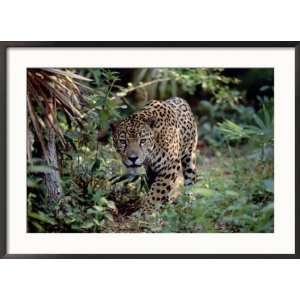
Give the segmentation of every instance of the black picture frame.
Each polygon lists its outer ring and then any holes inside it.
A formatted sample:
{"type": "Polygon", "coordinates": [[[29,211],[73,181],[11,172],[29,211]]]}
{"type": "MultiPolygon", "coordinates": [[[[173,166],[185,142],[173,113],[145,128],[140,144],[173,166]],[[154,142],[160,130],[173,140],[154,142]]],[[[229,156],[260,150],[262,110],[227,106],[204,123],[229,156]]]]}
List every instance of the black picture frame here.
{"type": "Polygon", "coordinates": [[[232,41],[228,42],[222,41],[211,42],[197,41],[167,41],[103,41],[99,42],[91,41],[70,41],[66,42],[62,41],[47,41],[43,42],[35,41],[20,41],[16,42],[0,42],[0,102],[1,106],[0,113],[0,135],[1,139],[0,148],[0,239],[0,258],[12,259],[35,258],[76,259],[74,258],[95,259],[155,259],[222,259],[226,258],[235,259],[300,259],[300,218],[299,191],[299,157],[296,156],[300,149],[299,140],[299,130],[300,122],[298,117],[300,113],[300,42],[296,41],[246,41],[240,42],[232,41]],[[295,54],[295,134],[295,151],[296,155],[295,160],[295,189],[295,254],[9,254],[7,251],[7,168],[7,150],[6,146],[7,138],[7,67],[7,48],[20,48],[21,47],[49,47],[53,48],[57,47],[68,48],[73,47],[78,48],[101,47],[118,48],[122,47],[131,48],[156,48],[161,47],[172,48],[223,47],[246,48],[262,47],[271,48],[295,48],[295,54]]]}

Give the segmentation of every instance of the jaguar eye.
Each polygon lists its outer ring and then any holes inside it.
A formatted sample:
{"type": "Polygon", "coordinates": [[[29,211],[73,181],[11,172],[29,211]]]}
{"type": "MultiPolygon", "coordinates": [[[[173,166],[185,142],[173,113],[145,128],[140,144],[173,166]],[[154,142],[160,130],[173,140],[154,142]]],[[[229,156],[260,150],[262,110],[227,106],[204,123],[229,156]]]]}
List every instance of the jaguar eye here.
{"type": "Polygon", "coordinates": [[[119,140],[120,144],[125,145],[126,144],[126,140],[125,139],[121,139],[119,140]]]}
{"type": "Polygon", "coordinates": [[[140,142],[142,144],[146,143],[146,139],[141,139],[140,142]]]}

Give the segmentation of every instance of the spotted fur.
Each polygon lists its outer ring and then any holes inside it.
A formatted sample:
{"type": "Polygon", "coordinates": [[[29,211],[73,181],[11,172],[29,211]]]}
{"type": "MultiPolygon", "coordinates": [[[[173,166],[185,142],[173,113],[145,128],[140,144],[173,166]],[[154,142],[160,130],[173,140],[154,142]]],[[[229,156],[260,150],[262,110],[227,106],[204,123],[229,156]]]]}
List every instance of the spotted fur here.
{"type": "Polygon", "coordinates": [[[190,108],[187,102],[181,98],[175,97],[162,102],[154,100],[143,109],[131,115],[120,122],[113,130],[113,139],[115,148],[121,155],[123,162],[130,172],[134,172],[136,168],[144,165],[148,176],[150,188],[149,192],[146,198],[146,203],[150,204],[154,204],[160,201],[168,201],[175,182],[181,169],[184,177],[185,186],[191,184],[195,181],[195,171],[196,167],[195,156],[197,140],[197,126],[190,108]]]}

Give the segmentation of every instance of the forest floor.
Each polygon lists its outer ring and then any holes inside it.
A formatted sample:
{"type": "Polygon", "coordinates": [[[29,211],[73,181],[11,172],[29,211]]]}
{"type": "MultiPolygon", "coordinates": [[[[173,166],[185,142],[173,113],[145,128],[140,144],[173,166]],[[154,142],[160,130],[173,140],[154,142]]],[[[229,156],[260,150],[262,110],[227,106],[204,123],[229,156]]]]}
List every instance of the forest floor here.
{"type": "Polygon", "coordinates": [[[33,206],[35,195],[29,194],[28,208],[29,224],[29,232],[92,232],[96,233],[127,232],[150,232],[155,233],[186,232],[191,233],[198,232],[273,232],[273,158],[262,160],[249,149],[231,148],[212,151],[205,147],[197,156],[197,180],[194,185],[184,188],[182,177],[178,180],[176,188],[172,196],[176,201],[164,204],[158,203],[155,210],[145,215],[143,211],[142,200],[147,193],[141,177],[134,182],[122,181],[113,184],[109,179],[112,175],[122,174],[121,160],[113,158],[115,154],[108,144],[106,155],[115,161],[102,157],[102,168],[92,177],[84,178],[82,165],[78,165],[80,173],[71,180],[69,176],[65,182],[65,194],[54,206],[50,206],[46,203],[39,206],[33,206]]]}
{"type": "Polygon", "coordinates": [[[198,172],[197,181],[192,187],[184,188],[182,176],[177,182],[177,188],[172,196],[176,198],[175,203],[169,203],[142,219],[139,205],[142,195],[136,195],[134,184],[129,184],[122,193],[121,199],[114,198],[116,205],[120,207],[122,212],[115,215],[112,225],[107,227],[107,232],[230,232],[273,231],[273,196],[270,185],[272,178],[273,168],[271,163],[263,163],[242,155],[240,149],[234,149],[230,152],[214,152],[204,151],[198,157],[198,172]],[[121,205],[127,197],[131,198],[125,207],[121,205]]]}

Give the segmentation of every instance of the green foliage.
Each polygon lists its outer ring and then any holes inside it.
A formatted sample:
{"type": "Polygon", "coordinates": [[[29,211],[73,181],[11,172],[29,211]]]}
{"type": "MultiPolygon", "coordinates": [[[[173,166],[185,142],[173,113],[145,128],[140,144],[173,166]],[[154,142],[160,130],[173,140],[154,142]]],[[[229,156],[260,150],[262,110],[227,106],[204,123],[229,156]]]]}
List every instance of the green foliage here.
{"type": "Polygon", "coordinates": [[[252,118],[248,120],[246,119],[243,120],[249,123],[242,123],[238,124],[229,120],[224,121],[223,123],[219,123],[219,129],[225,138],[228,142],[232,141],[239,142],[246,140],[248,144],[253,146],[254,150],[252,156],[254,158],[263,160],[268,159],[268,160],[273,159],[274,130],[273,109],[273,99],[265,98],[261,108],[258,112],[252,112],[252,118]]]}
{"type": "Polygon", "coordinates": [[[260,146],[265,145],[272,145],[273,141],[273,118],[271,119],[270,115],[265,106],[263,106],[262,109],[263,114],[263,118],[260,117],[259,114],[253,113],[253,119],[254,123],[253,125],[243,124],[237,124],[229,120],[227,120],[220,124],[220,129],[226,139],[231,140],[240,140],[245,139],[250,140],[260,146]]]}
{"type": "MultiPolygon", "coordinates": [[[[245,90],[239,88],[240,80],[234,77],[225,75],[222,69],[171,69],[141,69],[131,70],[132,77],[124,76],[121,70],[91,69],[69,70],[75,77],[77,82],[76,74],[89,79],[89,92],[85,93],[78,107],[80,115],[70,116],[66,105],[52,112],[57,135],[58,168],[60,172],[63,193],[58,200],[50,205],[45,199],[45,189],[44,176],[53,167],[45,162],[40,152],[39,139],[35,137],[32,145],[33,151],[28,166],[27,191],[28,231],[33,232],[273,232],[273,98],[263,93],[273,94],[272,87],[264,86],[254,105],[248,103],[245,97],[245,90]],[[142,214],[142,200],[147,192],[146,175],[128,176],[112,145],[109,125],[132,112],[139,104],[139,99],[148,100],[154,98],[163,100],[172,95],[183,96],[190,101],[199,126],[198,181],[193,187],[185,189],[179,182],[174,199],[174,203],[158,204],[156,210],[146,215],[142,214]]],[[[33,116],[39,116],[39,107],[37,103],[31,107],[36,110],[33,116]]]]}
{"type": "Polygon", "coordinates": [[[230,86],[235,85],[239,82],[236,78],[227,77],[222,74],[223,70],[222,69],[194,68],[164,68],[160,69],[136,69],[133,82],[135,85],[153,81],[153,84],[145,86],[144,94],[149,95],[149,97],[153,99],[158,98],[165,99],[172,96],[176,96],[185,94],[194,95],[199,88],[210,95],[213,100],[217,103],[233,103],[238,101],[240,97],[239,91],[230,86]]]}

